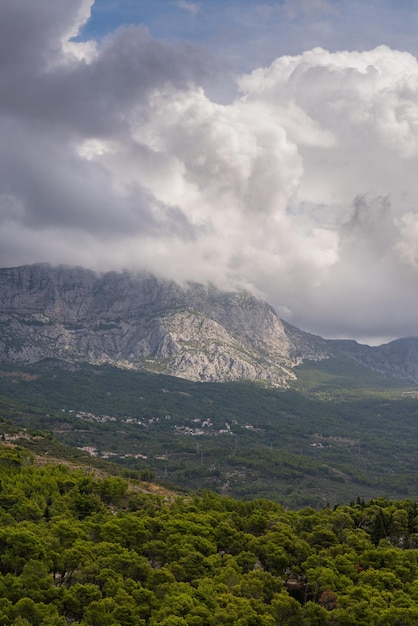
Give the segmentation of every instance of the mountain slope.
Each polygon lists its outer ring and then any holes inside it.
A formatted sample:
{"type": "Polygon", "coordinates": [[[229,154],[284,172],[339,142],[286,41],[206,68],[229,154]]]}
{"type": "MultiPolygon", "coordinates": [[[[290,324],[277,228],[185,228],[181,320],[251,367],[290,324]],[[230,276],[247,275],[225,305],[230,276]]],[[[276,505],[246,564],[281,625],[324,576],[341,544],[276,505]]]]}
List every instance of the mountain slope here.
{"type": "Polygon", "coordinates": [[[412,338],[401,338],[380,346],[372,347],[359,344],[354,341],[332,341],[332,345],[335,351],[344,356],[348,357],[357,363],[381,374],[409,381],[409,382],[418,383],[418,338],[410,337],[412,338]]]}
{"type": "Polygon", "coordinates": [[[0,270],[0,358],[3,363],[33,363],[46,358],[53,358],[72,362],[111,363],[121,366],[167,373],[190,380],[221,381],[242,379],[262,380],[281,387],[296,376],[291,369],[305,358],[323,358],[327,353],[307,344],[305,353],[302,340],[295,341],[269,305],[244,292],[222,292],[214,287],[191,284],[181,287],[173,282],[160,280],[145,274],[114,273],[96,274],[86,269],[34,265],[0,270]]]}
{"type": "Polygon", "coordinates": [[[191,283],[181,285],[146,274],[108,272],[100,274],[82,268],[54,267],[40,264],[0,270],[0,364],[30,364],[46,359],[56,359],[67,362],[109,363],[122,367],[168,374],[194,381],[217,382],[240,380],[260,381],[273,386],[286,387],[297,378],[297,366],[309,361],[311,369],[320,368],[320,362],[331,357],[349,361],[350,378],[359,364],[358,377],[362,378],[365,368],[383,375],[418,383],[418,339],[401,339],[379,347],[361,345],[354,341],[328,340],[305,332],[279,319],[272,307],[246,292],[224,292],[214,287],[191,283]]]}

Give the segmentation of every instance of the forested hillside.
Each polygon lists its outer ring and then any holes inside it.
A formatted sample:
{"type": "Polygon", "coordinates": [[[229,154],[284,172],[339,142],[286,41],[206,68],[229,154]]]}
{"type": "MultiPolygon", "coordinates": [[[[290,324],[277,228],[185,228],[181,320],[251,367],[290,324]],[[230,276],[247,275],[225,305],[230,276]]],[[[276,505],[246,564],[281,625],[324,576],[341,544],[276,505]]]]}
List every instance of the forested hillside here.
{"type": "Polygon", "coordinates": [[[311,506],[318,508],[361,498],[367,500],[381,496],[418,498],[416,449],[418,444],[417,420],[418,406],[415,388],[390,387],[376,377],[362,379],[365,388],[347,388],[347,367],[334,362],[331,385],[328,371],[308,370],[301,372],[300,380],[310,391],[304,393],[265,388],[251,383],[198,383],[167,376],[123,370],[114,367],[85,365],[66,370],[52,363],[0,371],[0,414],[18,427],[50,431],[54,445],[57,441],[88,451],[97,458],[111,459],[127,470],[152,472],[159,480],[181,489],[192,490],[204,488],[223,494],[246,499],[269,498],[292,508],[311,506]]]}
{"type": "Polygon", "coordinates": [[[23,448],[2,444],[0,453],[0,623],[5,626],[51,626],[82,625],[105,626],[209,626],[221,624],[239,626],[309,625],[382,626],[400,624],[418,624],[418,524],[416,503],[409,500],[392,502],[381,499],[314,511],[311,507],[294,512],[266,500],[243,502],[206,492],[194,496],[154,495],[145,492],[139,483],[70,468],[62,463],[46,465],[23,448]]]}

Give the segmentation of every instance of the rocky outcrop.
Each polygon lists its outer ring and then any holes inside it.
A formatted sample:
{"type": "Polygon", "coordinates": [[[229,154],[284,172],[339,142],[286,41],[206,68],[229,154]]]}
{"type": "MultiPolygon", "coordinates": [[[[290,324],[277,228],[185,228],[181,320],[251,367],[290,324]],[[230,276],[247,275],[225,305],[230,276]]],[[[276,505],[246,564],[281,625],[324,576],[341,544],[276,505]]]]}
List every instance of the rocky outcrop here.
{"type": "Polygon", "coordinates": [[[379,373],[418,383],[418,339],[400,339],[380,347],[369,347],[353,341],[331,341],[305,332],[279,319],[272,307],[245,292],[224,292],[214,287],[190,283],[182,286],[170,281],[160,280],[151,275],[112,272],[100,274],[81,268],[53,267],[46,265],[33,265],[16,268],[0,269],[0,363],[30,364],[46,359],[57,359],[67,362],[111,363],[120,367],[144,369],[198,381],[257,380],[272,385],[285,387],[295,377],[295,367],[308,360],[315,361],[334,356],[351,360],[379,373]]]}
{"type": "Polygon", "coordinates": [[[277,386],[285,386],[288,380],[295,378],[293,367],[306,357],[322,358],[326,355],[324,349],[315,350],[315,341],[307,342],[305,355],[301,331],[290,331],[291,327],[283,324],[269,305],[244,292],[223,292],[212,286],[189,284],[182,287],[173,282],[160,280],[147,274],[113,273],[97,274],[86,269],[34,265],[0,270],[0,360],[9,363],[34,363],[47,357],[72,362],[110,363],[123,367],[143,369],[170,374],[192,380],[219,381],[244,379],[264,381],[277,386]]]}

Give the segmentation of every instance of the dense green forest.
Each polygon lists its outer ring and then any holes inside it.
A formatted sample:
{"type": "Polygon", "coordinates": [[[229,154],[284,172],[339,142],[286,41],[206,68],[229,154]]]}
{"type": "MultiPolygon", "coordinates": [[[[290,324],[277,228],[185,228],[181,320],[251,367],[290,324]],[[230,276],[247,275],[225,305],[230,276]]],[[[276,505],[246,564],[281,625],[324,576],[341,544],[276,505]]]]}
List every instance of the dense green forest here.
{"type": "Polygon", "coordinates": [[[190,382],[172,377],[122,370],[108,366],[85,365],[65,368],[54,363],[42,363],[32,367],[0,371],[0,414],[18,427],[50,431],[54,443],[61,442],[116,462],[126,470],[149,472],[161,482],[186,490],[205,489],[244,499],[269,498],[292,508],[311,506],[317,508],[357,499],[418,497],[417,472],[418,420],[418,402],[415,388],[368,372],[361,372],[346,363],[331,360],[302,367],[298,373],[297,389],[279,390],[245,382],[216,384],[190,382]]]}
{"type": "Polygon", "coordinates": [[[107,474],[100,470],[73,469],[66,463],[53,464],[23,448],[0,443],[0,623],[5,626],[64,626],[69,625],[120,626],[208,626],[221,624],[239,626],[309,625],[360,626],[389,626],[418,624],[418,505],[411,500],[389,501],[382,498],[315,510],[309,507],[294,512],[268,500],[241,501],[207,492],[182,496],[167,492],[153,496],[142,483],[107,474]]]}

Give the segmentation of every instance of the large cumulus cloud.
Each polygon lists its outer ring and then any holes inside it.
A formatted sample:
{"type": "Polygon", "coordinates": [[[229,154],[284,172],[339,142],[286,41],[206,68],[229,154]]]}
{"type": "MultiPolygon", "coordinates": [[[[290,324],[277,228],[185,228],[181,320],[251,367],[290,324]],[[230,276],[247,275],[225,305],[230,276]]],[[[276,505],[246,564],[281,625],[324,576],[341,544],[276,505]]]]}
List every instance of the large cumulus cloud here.
{"type": "Polygon", "coordinates": [[[418,269],[418,63],[414,56],[382,46],[367,52],[327,52],[319,47],[298,56],[282,56],[269,66],[237,78],[237,96],[228,104],[214,103],[203,89],[200,80],[211,76],[210,60],[197,48],[153,40],[143,26],[120,29],[100,42],[75,43],[72,38],[90,15],[92,0],[18,1],[0,0],[0,133],[0,265],[45,261],[85,265],[96,269],[144,268],[175,279],[211,281],[226,287],[247,287],[268,298],[289,321],[328,336],[383,337],[418,333],[414,312],[418,303],[415,291],[418,269]]]}

